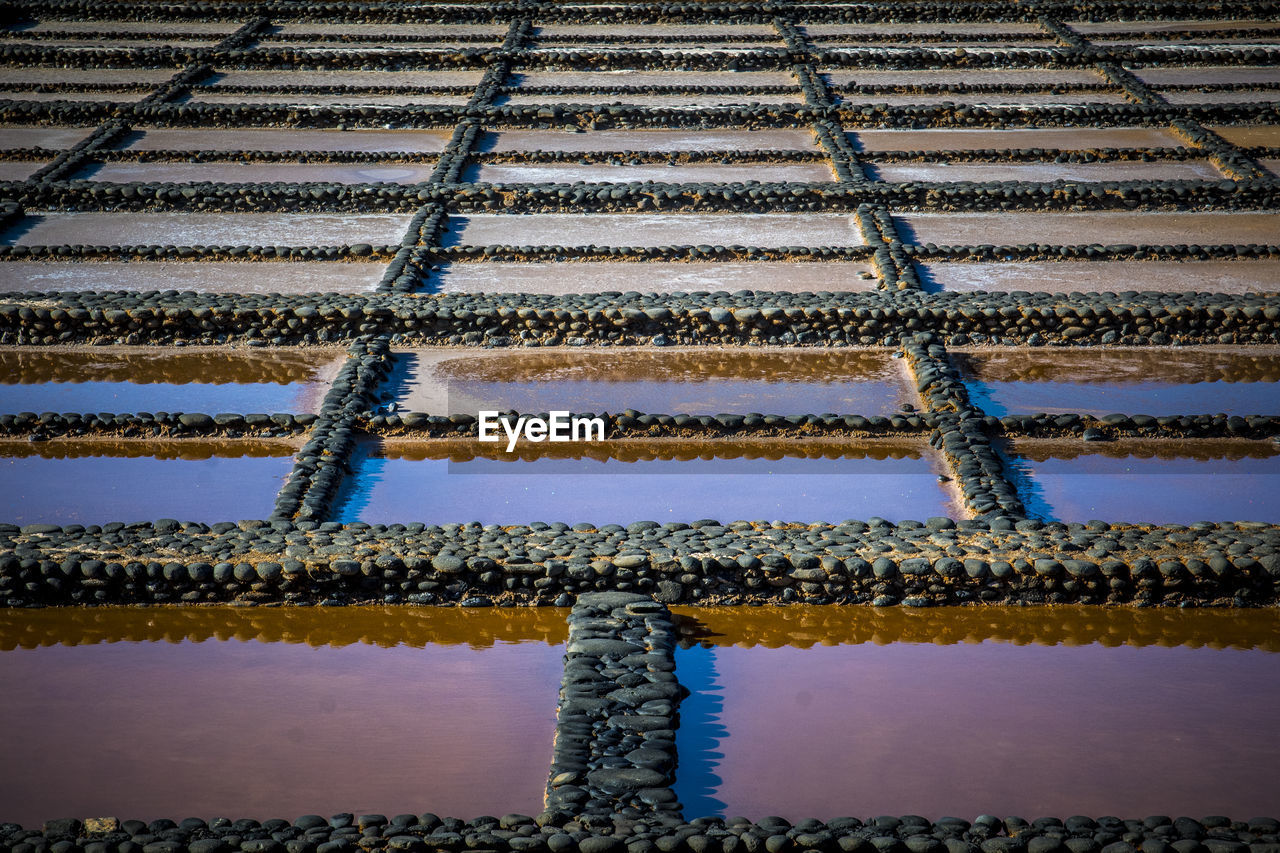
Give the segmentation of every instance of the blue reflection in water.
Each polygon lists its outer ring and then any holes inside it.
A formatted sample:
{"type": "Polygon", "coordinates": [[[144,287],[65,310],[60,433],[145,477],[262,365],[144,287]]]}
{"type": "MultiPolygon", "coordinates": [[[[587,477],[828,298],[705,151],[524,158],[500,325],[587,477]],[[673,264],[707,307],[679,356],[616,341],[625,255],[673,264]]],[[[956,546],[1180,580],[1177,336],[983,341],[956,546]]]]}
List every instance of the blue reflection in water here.
{"type": "Polygon", "coordinates": [[[724,755],[719,746],[729,733],[721,721],[724,709],[723,694],[716,665],[716,649],[696,645],[691,648],[677,650],[677,674],[681,683],[692,692],[680,704],[680,723],[677,733],[678,764],[674,789],[686,815],[695,816],[725,815],[726,804],[715,796],[723,783],[716,770],[724,755]]]}

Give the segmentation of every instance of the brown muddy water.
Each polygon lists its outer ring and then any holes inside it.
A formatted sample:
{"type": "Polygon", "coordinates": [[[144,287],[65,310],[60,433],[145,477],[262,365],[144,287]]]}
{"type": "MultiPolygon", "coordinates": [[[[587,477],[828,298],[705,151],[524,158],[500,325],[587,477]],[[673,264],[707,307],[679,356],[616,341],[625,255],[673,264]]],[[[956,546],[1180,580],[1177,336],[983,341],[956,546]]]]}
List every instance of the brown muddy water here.
{"type": "Polygon", "coordinates": [[[1280,444],[1271,441],[1208,439],[1168,441],[1121,440],[1113,442],[1083,442],[1079,440],[1020,439],[1010,442],[1004,451],[1007,470],[1031,516],[1047,520],[1082,523],[1093,519],[1156,524],[1189,524],[1199,521],[1241,521],[1280,522],[1280,444]]]}
{"type": "Polygon", "coordinates": [[[543,163],[539,164],[485,164],[470,167],[465,174],[464,180],[493,183],[548,183],[652,181],[662,183],[718,182],[729,183],[744,183],[748,181],[785,182],[832,182],[835,177],[830,167],[821,163],[814,163],[660,164],[609,164],[543,163]]]}
{"type": "Polygon", "coordinates": [[[1187,348],[1041,349],[1026,351],[1009,349],[951,350],[964,376],[971,401],[989,414],[1079,413],[1100,416],[1112,413],[1163,415],[1225,414],[1233,415],[1280,414],[1280,348],[1230,349],[1211,347],[1187,348]]]}
{"type": "Polygon", "coordinates": [[[887,350],[799,350],[751,348],[627,348],[568,351],[485,351],[463,355],[445,348],[400,352],[391,386],[401,409],[434,414],[475,413],[481,410],[620,412],[630,408],[649,413],[713,415],[722,412],[754,412],[783,415],[827,412],[870,415],[897,412],[903,403],[920,406],[902,361],[891,359],[887,350]]]}
{"type": "Polygon", "coordinates": [[[114,290],[137,291],[168,290],[233,293],[277,292],[281,293],[368,292],[376,287],[385,271],[385,265],[378,263],[299,261],[261,262],[180,262],[158,261],[123,262],[103,261],[71,262],[11,261],[0,264],[0,292],[114,290]]]}
{"type": "Polygon", "coordinates": [[[69,148],[87,137],[95,129],[91,127],[9,127],[0,128],[0,149],[39,148],[54,150],[69,148]]]}
{"type": "Polygon", "coordinates": [[[1280,727],[1273,709],[1280,700],[1280,618],[1274,610],[1193,611],[1090,607],[938,609],[794,606],[750,608],[675,608],[683,641],[676,654],[678,678],[694,692],[681,703],[676,789],[687,815],[780,815],[791,819],[914,813],[929,816],[1020,815],[1029,820],[1045,815],[1274,814],[1280,806],[1273,771],[1280,758],[1280,727]]]}
{"type": "Polygon", "coordinates": [[[524,524],[534,521],[605,524],[643,521],[743,520],[832,521],[879,516],[893,521],[947,515],[958,518],[951,494],[936,480],[946,465],[924,442],[848,439],[693,441],[671,439],[559,444],[522,442],[509,454],[503,444],[440,440],[365,441],[358,448],[335,503],[333,518],[337,521],[524,524]]]}
{"type": "Polygon", "coordinates": [[[160,213],[60,212],[27,215],[0,234],[0,243],[7,245],[226,245],[340,246],[361,243],[381,245],[398,244],[412,216],[399,214],[238,213],[160,213]]]}
{"type": "Polygon", "coordinates": [[[1122,244],[1165,245],[1188,244],[1210,245],[1267,244],[1277,241],[1276,222],[1273,214],[1258,212],[1167,213],[1163,212],[1099,211],[1095,212],[1013,213],[902,213],[896,215],[904,242],[966,245],[1038,243],[1043,245],[1122,244]]]}
{"type": "Polygon", "coordinates": [[[648,129],[631,130],[600,130],[581,132],[546,130],[506,130],[486,133],[478,142],[477,150],[499,152],[561,151],[635,151],[639,152],[813,150],[818,146],[813,135],[809,131],[777,129],[749,131],[711,129],[704,131],[648,129]]]}
{"type": "Polygon", "coordinates": [[[926,289],[964,291],[1018,291],[1058,293],[1104,291],[1149,291],[1243,293],[1280,291],[1280,261],[1264,259],[1234,261],[1081,261],[1001,263],[934,262],[916,265],[926,289]]]}
{"type": "Polygon", "coordinates": [[[1212,66],[1208,67],[1152,67],[1135,69],[1133,73],[1146,83],[1153,85],[1171,85],[1190,84],[1195,85],[1280,83],[1280,68],[1237,66],[1212,66]]]}
{"type": "Polygon", "coordinates": [[[113,183],[152,182],[195,183],[204,182],[239,183],[280,182],[317,182],[351,184],[378,183],[412,184],[429,181],[434,168],[433,163],[370,163],[348,164],[335,163],[315,164],[287,163],[200,163],[109,162],[89,165],[75,174],[74,179],[113,183]]]}
{"type": "Polygon", "coordinates": [[[292,457],[304,439],[215,440],[197,439],[53,439],[38,443],[16,440],[0,440],[0,519],[10,523],[100,524],[115,521],[128,523],[166,518],[210,522],[268,518],[276,496],[292,469],[292,457]]]}
{"type": "Polygon", "coordinates": [[[434,130],[377,130],[355,129],[345,131],[300,129],[280,130],[275,129],[195,130],[159,128],[136,131],[124,137],[123,149],[138,151],[170,150],[185,151],[305,151],[418,152],[435,153],[443,150],[451,135],[450,131],[434,130]]]}
{"type": "Polygon", "coordinates": [[[112,608],[0,612],[0,677],[7,686],[0,713],[9,756],[24,772],[0,776],[4,818],[31,827],[67,815],[149,820],[184,815],[293,819],[304,813],[419,813],[426,809],[460,817],[541,811],[553,738],[568,612],[550,608],[418,609],[379,607],[247,609],[229,608],[112,608]]]}
{"type": "Polygon", "coordinates": [[[1167,131],[1154,128],[1014,128],[1010,129],[946,129],[926,130],[900,129],[860,130],[847,134],[859,151],[928,151],[1039,148],[1066,150],[1083,150],[1095,148],[1138,148],[1176,146],[1184,144],[1167,131]]]}
{"type": "MultiPolygon", "coordinates": [[[[439,273],[433,274],[428,286],[432,292],[451,293],[478,292],[511,292],[557,294],[610,291],[656,293],[748,290],[798,292],[850,292],[875,290],[878,284],[869,265],[857,262],[795,263],[776,261],[754,262],[683,262],[610,263],[606,262],[488,263],[454,263],[445,265],[439,273]]],[[[0,277],[6,266],[0,263],[0,277]]]]}
{"type": "Polygon", "coordinates": [[[1207,160],[1185,160],[1181,161],[1149,162],[1060,163],[1050,161],[1030,162],[935,162],[873,163],[867,169],[870,178],[892,182],[977,182],[1017,180],[1035,182],[1069,181],[1077,182],[1181,180],[1218,180],[1226,177],[1207,160]]]}
{"type": "Polygon", "coordinates": [[[498,245],[631,246],[638,247],[711,244],[765,247],[806,246],[859,246],[865,243],[852,214],[753,213],[749,214],[479,214],[450,217],[443,245],[498,245]]]}
{"type": "Polygon", "coordinates": [[[103,412],[124,413],[165,411],[215,413],[225,412],[296,413],[316,412],[347,354],[340,348],[297,349],[165,348],[112,346],[85,348],[0,348],[0,412],[103,412]]]}
{"type": "Polygon", "coordinates": [[[1280,125],[1243,125],[1241,126],[1209,126],[1210,129],[1232,144],[1247,147],[1280,147],[1280,125]]]}

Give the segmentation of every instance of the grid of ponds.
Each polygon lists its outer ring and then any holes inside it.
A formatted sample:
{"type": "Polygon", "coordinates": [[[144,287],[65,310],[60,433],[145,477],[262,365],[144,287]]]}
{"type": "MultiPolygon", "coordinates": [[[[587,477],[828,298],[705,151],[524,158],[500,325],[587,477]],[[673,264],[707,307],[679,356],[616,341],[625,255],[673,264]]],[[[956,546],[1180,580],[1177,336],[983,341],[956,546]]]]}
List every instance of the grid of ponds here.
{"type": "MultiPolygon", "coordinates": [[[[566,607],[573,598],[538,585],[567,576],[582,589],[642,589],[672,603],[703,596],[693,570],[655,582],[647,559],[729,575],[755,558],[590,549],[536,538],[554,533],[729,531],[782,536],[853,529],[1022,534],[1027,565],[1045,563],[1039,531],[1104,537],[1110,526],[1185,545],[1188,527],[1240,536],[1194,565],[1196,583],[1225,555],[1272,567],[1280,515],[1280,84],[1275,21],[1189,20],[1184,7],[1153,6],[1154,21],[1114,21],[1115,9],[1048,8],[1036,18],[929,2],[863,14],[835,2],[666,8],[534,2],[491,6],[341,7],[330,17],[290,0],[243,6],[22,3],[0,33],[0,514],[6,539],[37,550],[52,527],[103,540],[78,563],[87,581],[106,583],[122,538],[152,522],[177,558],[146,562],[138,585],[193,584],[187,602],[225,581],[243,601],[265,601],[304,536],[337,577],[369,577],[352,535],[475,532],[504,540],[505,563],[473,543],[410,555],[371,600],[487,604],[503,595],[566,607]],[[478,411],[602,417],[601,442],[481,444],[478,411]],[[264,529],[282,534],[213,568],[205,538],[264,529]]],[[[911,615],[833,607],[820,614],[682,611],[678,677],[688,687],[675,792],[688,814],[1005,813],[1274,812],[1272,691],[1274,613],[1143,628],[1135,611],[1105,610],[1139,639],[1118,654],[1090,616],[1058,613],[1066,639],[1007,612],[980,624],[952,613],[937,635],[967,624],[973,642],[916,642],[911,615]],[[1211,680],[1244,699],[1231,727],[1173,680],[1211,680]],[[941,690],[945,712],[920,711],[941,690]]],[[[542,807],[565,612],[485,608],[488,617],[353,615],[390,640],[335,640],[324,618],[235,633],[236,615],[206,631],[122,610],[84,629],[2,610],[0,676],[25,686],[0,707],[24,763],[69,768],[0,793],[20,821],[116,810],[135,816],[359,809],[499,814],[542,807]],[[184,720],[215,708],[200,748],[224,750],[223,776],[255,780],[249,790],[168,785],[201,772],[93,749],[105,737],[163,757],[170,730],[127,712],[131,701],[184,720]],[[195,669],[219,680],[179,697],[163,687],[195,669]],[[352,727],[373,733],[356,760],[345,752],[352,727]],[[106,801],[101,776],[136,769],[106,801]],[[92,727],[72,725],[80,702],[100,709],[92,727]],[[388,700],[375,720],[352,695],[388,700]],[[335,698],[333,668],[359,673],[335,698]],[[137,689],[92,680],[106,666],[137,689]],[[378,765],[378,774],[348,775],[351,760],[378,765]],[[288,639],[314,631],[322,654],[288,639]],[[8,639],[45,630],[57,643],[8,639]],[[70,672],[78,690],[41,679],[70,672]],[[324,785],[291,789],[282,773],[324,785]],[[424,781],[420,762],[448,770],[424,781]]],[[[786,599],[841,601],[802,547],[786,599]]],[[[895,539],[865,557],[909,561],[921,548],[895,539]]],[[[1080,577],[1052,594],[1106,598],[1080,577]]]]}

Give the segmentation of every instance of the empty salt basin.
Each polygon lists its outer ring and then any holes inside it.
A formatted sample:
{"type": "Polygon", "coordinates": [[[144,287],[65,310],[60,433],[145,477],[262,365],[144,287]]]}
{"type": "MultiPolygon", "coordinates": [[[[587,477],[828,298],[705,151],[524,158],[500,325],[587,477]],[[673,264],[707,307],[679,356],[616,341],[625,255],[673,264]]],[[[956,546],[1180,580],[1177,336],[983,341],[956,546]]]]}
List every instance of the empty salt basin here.
{"type": "Polygon", "coordinates": [[[314,261],[238,262],[201,261],[197,262],[144,261],[128,262],[102,261],[73,262],[67,261],[10,261],[0,263],[0,293],[64,291],[133,291],[138,292],[172,290],[219,293],[355,293],[372,291],[380,281],[387,267],[378,263],[314,261]]]}
{"type": "Polygon", "coordinates": [[[189,183],[212,182],[226,183],[311,182],[354,184],[384,183],[413,184],[429,181],[434,169],[434,163],[325,163],[313,164],[291,163],[219,163],[107,162],[88,165],[73,175],[75,179],[110,183],[155,182],[189,183]]]}
{"type": "Polygon", "coordinates": [[[591,152],[635,151],[639,152],[732,151],[809,151],[818,149],[813,133],[806,130],[769,129],[765,130],[728,130],[718,129],[696,130],[597,130],[581,132],[546,130],[513,130],[485,133],[478,142],[476,150],[498,152],[536,152],[540,151],[591,152]]]}
{"type": "Polygon", "coordinates": [[[1150,85],[1198,85],[1245,84],[1280,84],[1280,68],[1259,66],[1164,67],[1156,66],[1134,69],[1133,73],[1144,82],[1150,85]]]}
{"type": "MultiPolygon", "coordinates": [[[[703,291],[861,292],[877,289],[878,281],[869,265],[856,262],[833,262],[815,263],[766,261],[754,262],[649,262],[641,263],[579,262],[506,263],[502,262],[450,263],[433,273],[424,286],[428,292],[451,293],[502,292],[552,294],[589,293],[608,291],[663,293],[703,291]]],[[[4,264],[0,264],[0,289],[3,285],[4,264]]]]}
{"type": "Polygon", "coordinates": [[[1033,350],[952,350],[954,360],[964,374],[970,400],[988,414],[1082,413],[1100,417],[1112,413],[1163,415],[1227,414],[1232,415],[1280,414],[1280,349],[1266,348],[1244,350],[1209,347],[1169,349],[1135,348],[1033,350]]]}
{"type": "Polygon", "coordinates": [[[893,182],[962,182],[1017,181],[1040,182],[1068,181],[1075,182],[1187,180],[1220,180],[1225,176],[1207,160],[1160,161],[1152,162],[1129,161],[1081,163],[1042,161],[1005,162],[994,161],[939,162],[935,160],[923,162],[874,163],[864,167],[870,178],[893,182]]]}
{"type": "Polygon", "coordinates": [[[360,443],[331,513],[337,521],[525,524],[536,520],[627,524],[642,520],[685,521],[711,517],[723,520],[780,518],[810,521],[879,516],[893,520],[958,514],[951,494],[938,481],[945,464],[924,442],[819,439],[734,441],[614,440],[592,443],[520,443],[508,454],[505,442],[388,439],[360,443]]]}
{"type": "Polygon", "coordinates": [[[687,814],[830,819],[847,814],[1026,815],[1270,814],[1275,811],[1274,765],[1280,758],[1280,727],[1273,709],[1280,696],[1279,616],[1272,610],[1182,611],[1081,607],[916,610],[792,606],[674,608],[682,641],[676,652],[677,677],[693,693],[681,702],[675,790],[687,814]],[[1234,695],[1231,725],[1222,725],[1221,695],[1234,695]]]}
{"type": "Polygon", "coordinates": [[[396,214],[238,213],[147,213],[71,212],[26,215],[0,233],[0,243],[7,245],[223,245],[341,246],[362,243],[378,245],[399,244],[412,216],[396,214]]]}
{"type": "Polygon", "coordinates": [[[215,440],[193,439],[53,439],[38,443],[0,439],[0,517],[10,523],[99,524],[115,521],[131,522],[169,518],[207,522],[268,518],[273,510],[275,497],[292,470],[292,457],[304,439],[215,440]]]}
{"type": "Polygon", "coordinates": [[[119,147],[133,151],[250,151],[401,152],[416,152],[437,153],[443,151],[451,136],[450,130],[383,130],[361,129],[339,130],[289,129],[259,129],[249,128],[233,130],[149,128],[127,134],[119,147]]]}
{"type": "Polygon", "coordinates": [[[820,214],[765,213],[742,214],[480,214],[450,217],[442,245],[499,245],[628,246],[639,247],[706,244],[764,247],[806,246],[860,246],[864,242],[854,217],[846,213],[820,214]]]}
{"type": "Polygon", "coordinates": [[[876,129],[860,130],[847,134],[859,151],[871,152],[890,151],[932,151],[999,150],[1041,148],[1063,150],[1085,150],[1099,148],[1134,148],[1175,147],[1184,143],[1167,131],[1155,128],[1080,128],[949,129],[876,129]]]}
{"type": "Polygon", "coordinates": [[[1044,245],[1134,244],[1145,245],[1175,245],[1179,244],[1224,245],[1273,244],[1278,240],[1275,214],[1263,212],[1178,212],[1096,211],[1092,212],[1012,213],[895,213],[903,240],[920,244],[979,245],[1006,245],[1034,243],[1044,245]]]}
{"type": "Polygon", "coordinates": [[[1083,522],[1093,519],[1158,524],[1189,524],[1199,521],[1257,521],[1276,524],[1280,519],[1280,447],[1271,441],[1196,439],[1169,441],[1125,440],[1103,443],[1074,440],[1020,439],[1009,442],[1003,453],[1006,470],[1030,516],[1048,521],[1083,522]]]}
{"type": "Polygon", "coordinates": [[[1221,136],[1231,144],[1246,147],[1280,147],[1280,125],[1253,125],[1223,126],[1209,126],[1209,129],[1221,136]]]}
{"type": "Polygon", "coordinates": [[[0,348],[0,412],[168,412],[315,413],[345,358],[345,350],[333,348],[285,349],[210,347],[174,349],[110,346],[86,348],[0,348]]]}
{"type": "Polygon", "coordinates": [[[40,148],[52,151],[70,148],[90,135],[96,129],[91,127],[33,126],[29,127],[10,126],[0,128],[0,148],[5,150],[29,148],[40,148]]]}
{"type": "Polygon", "coordinates": [[[0,779],[7,818],[32,828],[65,814],[108,815],[147,821],[181,814],[232,815],[260,820],[311,813],[419,813],[428,807],[447,815],[537,813],[542,810],[567,630],[565,610],[551,608],[415,609],[376,607],[324,608],[114,607],[0,613],[0,676],[7,684],[0,722],[11,735],[10,756],[26,770],[0,779]]]}
{"type": "Polygon", "coordinates": [[[38,161],[0,160],[0,181],[25,181],[51,161],[38,161]]]}
{"type": "Polygon", "coordinates": [[[563,410],[574,412],[621,412],[629,408],[648,413],[714,415],[721,412],[753,412],[788,415],[825,412],[871,415],[898,412],[903,404],[919,405],[902,360],[891,359],[887,350],[797,350],[754,348],[627,348],[566,351],[484,351],[463,355],[448,349],[425,349],[399,353],[390,389],[401,410],[439,414],[469,413],[490,410],[536,413],[563,410]]]}
{"type": "Polygon", "coordinates": [[[804,95],[798,89],[792,94],[755,93],[747,94],[702,92],[695,94],[651,94],[642,92],[632,93],[617,91],[599,93],[571,94],[514,92],[494,98],[494,105],[577,104],[605,105],[618,104],[646,107],[679,107],[744,106],[753,104],[770,105],[801,105],[804,101],[804,95]]]}
{"type": "MultiPolygon", "coordinates": [[[[205,85],[232,87],[271,87],[346,86],[387,89],[426,87],[476,87],[484,76],[482,71],[425,70],[421,71],[363,71],[355,70],[331,71],[314,69],[300,70],[249,70],[228,68],[220,70],[203,81],[205,85]]],[[[298,130],[300,134],[325,133],[342,134],[350,131],[324,131],[298,130]]],[[[414,133],[406,130],[394,133],[414,133]]]]}
{"type": "Polygon", "coordinates": [[[1228,261],[1073,261],[1051,262],[932,262],[916,265],[922,284],[929,290],[968,291],[1019,291],[1060,293],[1134,290],[1141,291],[1241,293],[1280,291],[1280,261],[1267,259],[1244,259],[1228,261]]]}
{"type": "Polygon", "coordinates": [[[675,164],[541,163],[521,164],[488,163],[468,168],[464,175],[467,181],[493,183],[525,183],[624,182],[647,181],[672,184],[700,182],[729,183],[744,183],[748,181],[813,183],[836,180],[831,168],[823,163],[687,163],[675,164]]]}

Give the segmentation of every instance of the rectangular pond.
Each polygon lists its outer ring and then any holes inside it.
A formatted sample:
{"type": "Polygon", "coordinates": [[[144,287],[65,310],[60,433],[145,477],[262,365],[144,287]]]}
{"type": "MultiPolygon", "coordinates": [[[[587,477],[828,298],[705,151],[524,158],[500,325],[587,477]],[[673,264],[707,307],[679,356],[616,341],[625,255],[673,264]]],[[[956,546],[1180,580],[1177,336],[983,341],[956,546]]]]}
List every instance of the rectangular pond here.
{"type": "Polygon", "coordinates": [[[510,87],[597,87],[604,90],[662,87],[705,87],[780,86],[797,87],[797,81],[793,73],[782,71],[645,71],[629,70],[547,71],[526,69],[510,75],[505,84],[510,87]]]}
{"type": "Polygon", "coordinates": [[[412,609],[383,607],[308,608],[109,608],[0,611],[0,676],[7,685],[0,722],[9,737],[9,757],[25,771],[0,778],[6,818],[37,829],[43,821],[70,815],[149,820],[192,814],[262,820],[313,813],[419,813],[429,809],[451,816],[540,812],[553,741],[558,687],[567,632],[563,608],[412,609]]]}
{"type": "Polygon", "coordinates": [[[691,130],[644,129],[576,131],[511,129],[487,132],[478,141],[476,150],[500,152],[573,151],[633,151],[637,152],[815,150],[817,145],[813,134],[806,130],[773,129],[761,130],[703,129],[691,130]]]}
{"type": "Polygon", "coordinates": [[[399,107],[425,105],[456,106],[465,106],[471,95],[411,94],[346,94],[294,93],[290,94],[229,92],[201,88],[191,90],[191,94],[180,99],[176,103],[269,105],[308,107],[399,107]]]}
{"type": "Polygon", "coordinates": [[[868,129],[851,132],[847,135],[860,151],[944,151],[1028,149],[1086,150],[1098,148],[1135,148],[1174,147],[1186,144],[1166,130],[1155,128],[1083,128],[925,129],[868,129]]]}
{"type": "MultiPolygon", "coordinates": [[[[475,292],[510,292],[556,294],[613,291],[655,293],[714,291],[734,292],[744,290],[797,292],[843,292],[876,290],[878,283],[869,265],[858,262],[837,262],[817,263],[770,261],[746,262],[673,262],[613,263],[593,262],[491,263],[449,263],[432,275],[425,288],[431,292],[452,293],[475,292]]],[[[0,264],[0,277],[7,265],[0,264]]]]}
{"type": "Polygon", "coordinates": [[[536,93],[517,92],[498,96],[494,99],[494,105],[579,104],[603,105],[620,104],[644,107],[700,107],[743,106],[751,104],[772,105],[800,105],[804,103],[803,94],[798,89],[793,94],[721,94],[710,92],[683,94],[652,94],[641,92],[614,91],[602,93],[568,94],[536,93]]]}
{"type": "Polygon", "coordinates": [[[1093,348],[1081,349],[1019,349],[952,350],[954,360],[965,378],[970,400],[988,414],[1081,413],[1100,417],[1112,413],[1162,415],[1228,414],[1233,415],[1280,414],[1280,350],[1269,348],[1232,349],[1213,347],[1164,348],[1093,348]]]}
{"type": "Polygon", "coordinates": [[[869,93],[853,92],[839,94],[839,101],[841,105],[884,104],[892,106],[954,104],[958,106],[977,106],[993,108],[1046,107],[1098,104],[1123,104],[1127,102],[1125,96],[1118,92],[1089,91],[1085,92],[1051,93],[985,93],[951,92],[912,93],[878,92],[869,93]]]}
{"type": "Polygon", "coordinates": [[[1242,293],[1280,291],[1280,260],[1262,259],[1243,259],[1227,261],[1074,261],[1050,262],[938,262],[917,263],[916,268],[926,289],[964,291],[1019,291],[1060,293],[1102,291],[1148,291],[1242,293]]]}
{"type": "Polygon", "coordinates": [[[1273,124],[1269,125],[1211,125],[1207,127],[1232,144],[1244,147],[1280,147],[1280,125],[1273,124]]]}
{"type": "Polygon", "coordinates": [[[492,183],[524,183],[625,182],[648,181],[663,183],[687,183],[710,182],[720,183],[771,182],[830,182],[836,180],[830,167],[824,163],[699,163],[675,164],[648,163],[626,164],[594,163],[587,164],[570,163],[487,163],[467,168],[463,180],[492,183]]]}
{"type": "Polygon", "coordinates": [[[381,183],[412,184],[429,181],[434,169],[433,163],[229,163],[108,162],[88,165],[73,175],[74,179],[113,183],[148,182],[196,183],[205,182],[232,183],[309,182],[352,184],[381,183]]]}
{"type": "Polygon", "coordinates": [[[42,214],[28,214],[0,233],[0,243],[7,245],[222,245],[339,246],[366,243],[378,245],[399,244],[412,217],[408,214],[241,213],[51,212],[42,214]]]}
{"type": "Polygon", "coordinates": [[[1158,66],[1135,69],[1133,73],[1144,82],[1150,85],[1187,85],[1254,84],[1280,84],[1280,68],[1257,66],[1232,66],[1184,67],[1164,67],[1158,66]]]}
{"type": "Polygon", "coordinates": [[[112,346],[84,348],[0,348],[0,412],[119,413],[153,412],[244,413],[315,413],[347,355],[342,348],[245,349],[226,347],[165,348],[112,346]]]}
{"type": "Polygon", "coordinates": [[[493,350],[464,354],[452,349],[426,349],[398,353],[396,370],[389,386],[402,410],[435,414],[476,413],[481,410],[514,410],[529,413],[563,410],[579,413],[634,410],[649,413],[713,415],[722,412],[780,414],[834,413],[871,415],[897,412],[904,403],[919,405],[903,361],[890,358],[888,350],[792,350],[776,348],[626,348],[572,350],[493,350]]]}
{"type": "Polygon", "coordinates": [[[92,127],[38,126],[29,127],[15,126],[0,127],[0,149],[42,148],[48,150],[60,150],[69,148],[89,136],[96,129],[92,127]]]}
{"type": "Polygon", "coordinates": [[[1098,163],[1064,163],[1047,160],[1011,162],[992,161],[940,162],[934,161],[914,162],[872,163],[865,168],[870,178],[893,182],[997,182],[1012,181],[1045,182],[1063,181],[1078,182],[1194,180],[1222,180],[1225,176],[1207,160],[1157,161],[1118,161],[1098,163]]]}
{"type": "MultiPolygon", "coordinates": [[[[482,71],[423,70],[419,71],[391,70],[374,71],[346,70],[339,71],[314,69],[294,70],[266,69],[262,70],[223,69],[203,81],[207,85],[229,87],[264,87],[348,86],[375,89],[393,89],[431,87],[476,87],[484,76],[482,71]]],[[[375,133],[388,131],[367,130],[335,131],[300,129],[298,133],[375,133]]],[[[412,130],[396,130],[391,133],[411,134],[417,132],[412,130]]]]}
{"type": "Polygon", "coordinates": [[[676,653],[677,676],[693,693],[681,703],[675,790],[688,815],[780,815],[790,820],[900,814],[973,818],[981,814],[1024,816],[1266,814],[1275,812],[1274,766],[1280,759],[1280,727],[1273,709],[1280,696],[1280,618],[1273,609],[1222,611],[1085,607],[933,609],[793,606],[675,608],[682,641],[676,653]],[[1225,712],[1221,696],[1235,696],[1225,712]]]}
{"type": "Polygon", "coordinates": [[[1131,244],[1148,245],[1168,245],[1187,244],[1212,245],[1271,244],[1278,240],[1275,217],[1271,213],[1247,211],[1215,212],[1163,212],[1095,211],[1091,212],[1055,212],[907,213],[895,214],[903,241],[949,245],[1005,245],[1035,243],[1043,245],[1131,244]]]}
{"type": "Polygon", "coordinates": [[[123,148],[136,151],[170,150],[183,151],[264,151],[421,152],[436,153],[442,151],[451,137],[450,130],[382,130],[360,129],[342,130],[245,128],[233,130],[210,129],[206,130],[155,128],[131,132],[124,139],[123,148]]]}
{"type": "Polygon", "coordinates": [[[1093,69],[1044,68],[1032,69],[949,69],[882,70],[878,69],[830,69],[823,72],[823,77],[833,87],[870,86],[878,87],[931,85],[956,86],[1012,85],[1030,87],[1077,85],[1100,85],[1108,82],[1106,77],[1093,69]]]}
{"type": "Polygon", "coordinates": [[[170,290],[231,293],[321,293],[328,292],[351,293],[371,291],[378,285],[386,268],[385,264],[375,263],[316,261],[222,262],[139,261],[135,262],[93,261],[84,262],[11,261],[0,263],[0,292],[115,290],[135,291],[170,290]]]}
{"type": "Polygon", "coordinates": [[[52,161],[9,160],[0,160],[0,181],[24,181],[52,161]]]}
{"type": "Polygon", "coordinates": [[[10,439],[0,440],[0,520],[10,523],[100,524],[115,521],[128,523],[166,518],[212,522],[267,518],[273,510],[275,497],[292,470],[292,457],[304,439],[207,440],[203,439],[58,439],[35,443],[10,439]]]}
{"type": "Polygon", "coordinates": [[[1255,521],[1280,524],[1280,444],[1263,440],[1192,439],[1173,441],[1124,440],[1100,443],[1071,440],[1021,439],[1010,442],[1005,451],[1006,468],[1031,516],[1047,520],[1085,522],[1092,519],[1157,524],[1189,524],[1200,521],[1255,521]]]}
{"type": "Polygon", "coordinates": [[[513,245],[614,246],[710,245],[770,247],[803,246],[861,246],[864,242],[853,215],[848,213],[598,214],[478,214],[450,217],[443,245],[513,245]]]}
{"type": "Polygon", "coordinates": [[[949,492],[937,481],[945,465],[923,441],[795,439],[742,441],[623,440],[591,444],[519,444],[510,455],[498,444],[471,441],[391,440],[361,443],[331,513],[337,521],[524,524],[534,521],[606,524],[642,521],[745,520],[831,521],[878,516],[895,520],[958,514],[949,492]]]}

